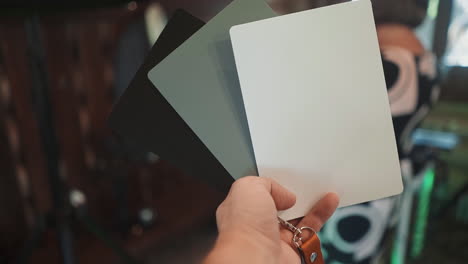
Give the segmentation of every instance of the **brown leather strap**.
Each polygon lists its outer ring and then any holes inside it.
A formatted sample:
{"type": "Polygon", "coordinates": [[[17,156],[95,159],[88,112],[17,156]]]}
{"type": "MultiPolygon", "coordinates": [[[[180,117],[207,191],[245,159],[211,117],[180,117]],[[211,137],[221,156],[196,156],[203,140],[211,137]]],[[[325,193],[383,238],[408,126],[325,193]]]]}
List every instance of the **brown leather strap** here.
{"type": "Polygon", "coordinates": [[[313,236],[303,243],[300,249],[300,253],[304,254],[303,255],[303,263],[310,264],[324,264],[323,256],[322,253],[321,248],[321,244],[318,235],[314,234],[313,236]]]}

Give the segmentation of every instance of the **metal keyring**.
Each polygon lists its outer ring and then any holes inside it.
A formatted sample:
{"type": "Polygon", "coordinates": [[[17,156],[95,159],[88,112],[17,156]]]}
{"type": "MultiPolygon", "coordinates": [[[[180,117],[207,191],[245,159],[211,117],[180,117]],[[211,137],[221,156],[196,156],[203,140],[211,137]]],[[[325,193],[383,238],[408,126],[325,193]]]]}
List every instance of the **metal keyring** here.
{"type": "Polygon", "coordinates": [[[297,247],[299,248],[302,245],[298,242],[302,243],[302,231],[306,229],[306,230],[310,230],[312,232],[312,236],[317,234],[317,233],[314,229],[310,227],[304,226],[305,227],[298,228],[294,234],[292,241],[296,246],[297,247]]]}

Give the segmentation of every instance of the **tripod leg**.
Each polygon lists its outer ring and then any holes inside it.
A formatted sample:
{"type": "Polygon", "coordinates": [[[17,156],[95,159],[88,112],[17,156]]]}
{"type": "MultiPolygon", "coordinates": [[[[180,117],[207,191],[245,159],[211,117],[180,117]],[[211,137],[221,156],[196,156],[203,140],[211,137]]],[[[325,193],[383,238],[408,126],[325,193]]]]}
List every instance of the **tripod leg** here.
{"type": "Polygon", "coordinates": [[[75,263],[73,255],[73,239],[72,232],[69,225],[66,223],[62,223],[64,224],[59,224],[58,229],[59,227],[58,237],[59,239],[62,256],[64,263],[69,264],[73,264],[75,263]]]}
{"type": "Polygon", "coordinates": [[[49,173],[49,182],[52,194],[54,219],[56,220],[57,233],[63,264],[74,264],[73,243],[72,231],[71,231],[65,192],[66,187],[61,179],[59,169],[59,163],[60,157],[58,144],[54,126],[54,114],[51,102],[49,97],[50,91],[50,85],[47,72],[46,61],[46,56],[42,41],[42,32],[38,15],[26,20],[25,25],[25,29],[31,64],[31,70],[34,80],[32,89],[35,102],[36,114],[39,121],[39,130],[42,140],[43,149],[47,157],[47,169],[49,173]]]}

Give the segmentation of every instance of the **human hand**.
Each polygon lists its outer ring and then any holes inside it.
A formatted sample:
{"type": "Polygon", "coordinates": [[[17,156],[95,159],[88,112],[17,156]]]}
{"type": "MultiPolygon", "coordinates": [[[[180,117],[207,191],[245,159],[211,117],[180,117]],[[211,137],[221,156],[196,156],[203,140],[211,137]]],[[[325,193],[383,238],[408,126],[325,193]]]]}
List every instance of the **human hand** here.
{"type": "MultiPolygon", "coordinates": [[[[279,228],[277,217],[278,210],[284,210],[292,207],[295,203],[295,195],[290,192],[273,180],[267,178],[253,177],[244,177],[233,184],[227,197],[219,207],[216,214],[219,233],[218,239],[214,248],[205,261],[206,264],[217,263],[300,263],[299,256],[291,244],[293,234],[288,230],[279,228]]],[[[304,218],[289,222],[299,227],[308,226],[318,231],[337,208],[339,201],[338,195],[330,192],[318,202],[304,218]]]]}

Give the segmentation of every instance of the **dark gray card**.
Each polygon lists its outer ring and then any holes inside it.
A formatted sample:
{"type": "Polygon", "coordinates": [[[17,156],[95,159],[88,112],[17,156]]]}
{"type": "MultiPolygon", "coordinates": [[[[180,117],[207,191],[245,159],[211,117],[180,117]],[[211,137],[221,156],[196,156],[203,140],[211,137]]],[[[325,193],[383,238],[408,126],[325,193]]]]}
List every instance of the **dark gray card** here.
{"type": "Polygon", "coordinates": [[[149,151],[155,153],[189,175],[202,179],[223,192],[227,192],[233,180],[230,175],[177,113],[148,79],[147,75],[150,70],[204,25],[203,22],[182,10],[178,10],[170,20],[127,89],[114,107],[109,120],[111,128],[122,138],[125,143],[142,151],[149,151]]]}

